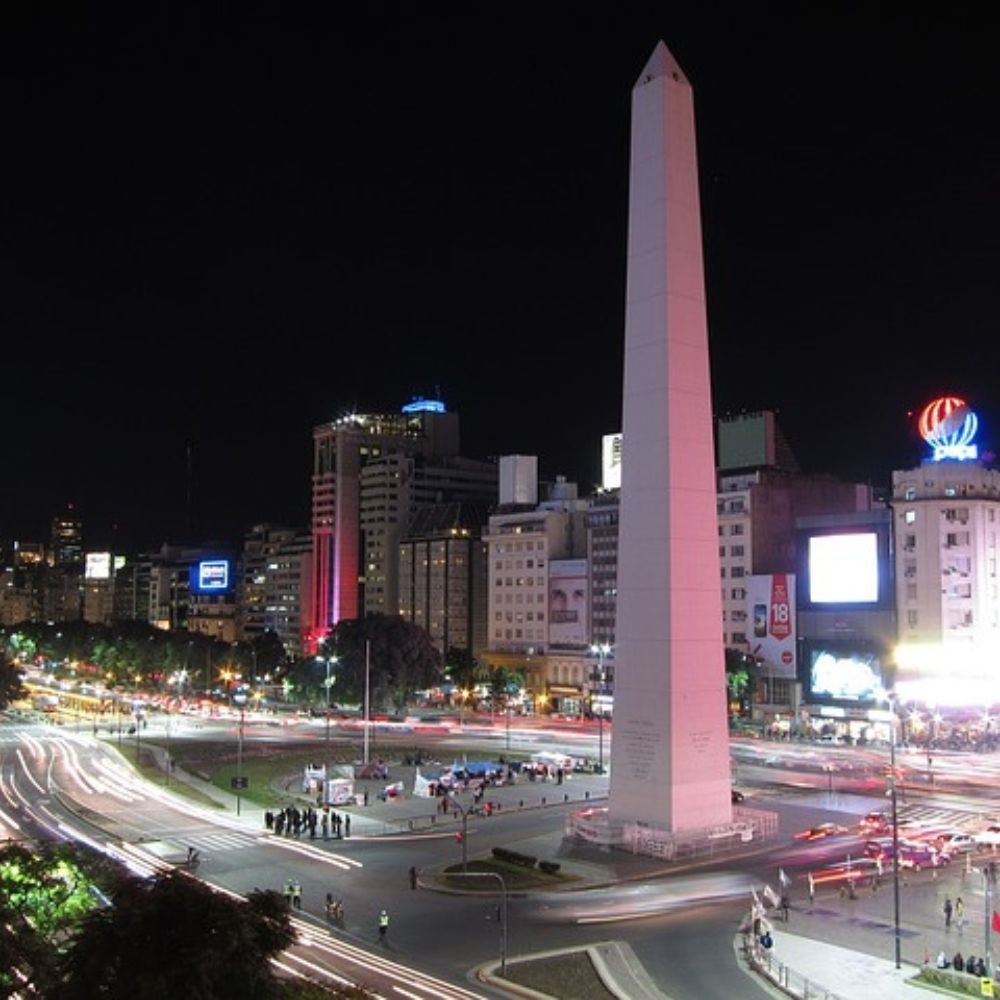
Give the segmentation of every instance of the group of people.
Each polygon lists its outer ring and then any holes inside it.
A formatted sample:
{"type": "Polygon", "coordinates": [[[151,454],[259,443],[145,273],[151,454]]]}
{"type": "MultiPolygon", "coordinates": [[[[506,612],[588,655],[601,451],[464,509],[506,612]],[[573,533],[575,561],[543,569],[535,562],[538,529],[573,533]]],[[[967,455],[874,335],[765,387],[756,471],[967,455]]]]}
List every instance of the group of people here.
{"type": "Polygon", "coordinates": [[[350,838],[351,822],[349,813],[342,816],[336,812],[324,810],[320,812],[310,806],[303,810],[291,805],[277,812],[266,811],[264,815],[265,827],[279,835],[286,833],[297,838],[303,832],[307,830],[311,839],[315,839],[318,825],[325,841],[331,835],[337,839],[350,838]]]}
{"type": "Polygon", "coordinates": [[[987,972],[986,965],[984,958],[970,955],[966,958],[958,951],[950,961],[942,950],[937,957],[936,966],[939,970],[951,968],[959,972],[963,972],[981,977],[985,976],[987,972]]]}
{"type": "Polygon", "coordinates": [[[963,926],[965,921],[964,912],[965,908],[963,899],[959,895],[953,905],[950,897],[946,897],[943,905],[943,909],[946,929],[950,928],[953,918],[960,929],[963,926]]]}

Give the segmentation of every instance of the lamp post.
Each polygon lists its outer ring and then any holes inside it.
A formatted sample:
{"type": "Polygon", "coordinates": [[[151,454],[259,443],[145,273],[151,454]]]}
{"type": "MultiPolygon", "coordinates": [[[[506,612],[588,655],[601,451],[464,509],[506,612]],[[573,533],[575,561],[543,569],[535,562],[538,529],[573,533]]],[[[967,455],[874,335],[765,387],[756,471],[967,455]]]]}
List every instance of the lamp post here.
{"type": "Polygon", "coordinates": [[[330,690],[332,682],[330,673],[331,665],[339,662],[339,657],[335,655],[329,656],[318,656],[315,658],[319,661],[325,660],[326,671],[324,684],[325,688],[325,741],[329,744],[330,738],[330,690]]]}
{"type": "Polygon", "coordinates": [[[895,763],[895,738],[896,721],[895,692],[887,692],[885,696],[889,704],[890,718],[890,761],[889,792],[891,799],[891,811],[893,850],[894,933],[894,956],[896,969],[901,968],[899,873],[899,846],[897,812],[897,777],[895,763]]]}
{"type": "Polygon", "coordinates": [[[458,873],[450,873],[450,877],[470,877],[474,878],[485,877],[492,877],[498,879],[501,885],[500,938],[500,969],[501,977],[505,977],[506,973],[507,939],[507,928],[508,924],[507,913],[507,892],[505,880],[502,875],[496,872],[486,872],[468,873],[464,872],[458,873]]]}
{"type": "MultiPolygon", "coordinates": [[[[612,647],[609,643],[591,644],[590,652],[599,656],[597,682],[597,695],[604,695],[605,679],[605,656],[611,652],[612,647]]],[[[598,720],[599,736],[599,759],[597,773],[603,775],[603,727],[604,709],[603,702],[599,702],[598,720]]],[[[590,703],[593,710],[593,697],[590,703]]]]}
{"type": "Polygon", "coordinates": [[[370,719],[370,640],[366,640],[365,647],[365,676],[364,699],[364,720],[363,743],[363,763],[366,767],[369,763],[370,719]]]}

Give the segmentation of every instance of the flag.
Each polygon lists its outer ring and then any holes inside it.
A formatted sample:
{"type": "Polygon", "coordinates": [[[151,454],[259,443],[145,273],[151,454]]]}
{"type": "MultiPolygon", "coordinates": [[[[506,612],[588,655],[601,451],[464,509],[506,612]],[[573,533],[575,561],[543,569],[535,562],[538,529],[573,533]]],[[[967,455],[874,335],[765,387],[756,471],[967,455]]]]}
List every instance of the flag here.
{"type": "Polygon", "coordinates": [[[791,883],[791,879],[787,875],[782,868],[778,868],[778,874],[779,882],[782,887],[788,887],[791,883]]]}
{"type": "Polygon", "coordinates": [[[780,905],[780,898],[776,892],[769,885],[765,884],[763,891],[763,895],[771,904],[771,905],[776,907],[780,905]]]}
{"type": "Polygon", "coordinates": [[[1000,913],[994,910],[992,916],[992,929],[996,932],[1000,933],[1000,913]]]}

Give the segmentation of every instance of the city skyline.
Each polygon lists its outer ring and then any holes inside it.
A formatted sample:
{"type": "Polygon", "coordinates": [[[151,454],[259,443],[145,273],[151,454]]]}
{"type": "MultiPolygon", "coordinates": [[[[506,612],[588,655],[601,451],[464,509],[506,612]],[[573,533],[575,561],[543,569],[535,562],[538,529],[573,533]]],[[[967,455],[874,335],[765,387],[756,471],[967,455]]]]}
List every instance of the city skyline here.
{"type": "Polygon", "coordinates": [[[980,415],[982,446],[995,453],[999,410],[992,398],[995,233],[1000,211],[992,180],[1000,150],[990,122],[998,75],[972,11],[898,17],[882,10],[665,13],[653,5],[550,6],[543,15],[515,3],[499,20],[458,5],[432,13],[401,3],[297,20],[251,4],[234,21],[182,10],[168,19],[133,11],[126,20],[29,12],[4,32],[4,76],[11,102],[2,308],[8,367],[5,447],[10,482],[0,512],[0,537],[45,540],[52,517],[72,501],[97,546],[125,548],[239,535],[260,521],[308,524],[312,427],[349,411],[396,411],[414,395],[439,396],[460,415],[464,455],[537,454],[544,479],[563,473],[586,489],[598,481],[601,435],[621,430],[628,94],[658,40],[665,41],[696,88],[714,412],[773,409],[803,468],[881,484],[927,452],[914,427],[919,408],[938,394],[962,395],[980,415]]]}

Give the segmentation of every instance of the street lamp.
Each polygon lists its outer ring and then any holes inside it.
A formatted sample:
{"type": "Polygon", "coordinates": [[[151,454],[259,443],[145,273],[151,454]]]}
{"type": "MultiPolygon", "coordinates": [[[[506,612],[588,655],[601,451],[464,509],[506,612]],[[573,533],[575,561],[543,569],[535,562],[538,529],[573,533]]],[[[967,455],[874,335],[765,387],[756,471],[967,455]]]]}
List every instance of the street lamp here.
{"type": "Polygon", "coordinates": [[[507,892],[505,880],[502,875],[496,872],[482,872],[468,873],[464,872],[458,873],[449,873],[449,877],[469,877],[473,878],[486,877],[498,878],[501,886],[501,899],[500,928],[501,932],[500,941],[500,971],[501,977],[505,977],[506,973],[507,940],[507,928],[508,924],[507,913],[507,892]]]}
{"type": "Polygon", "coordinates": [[[888,779],[888,790],[891,800],[891,810],[893,853],[894,924],[894,950],[895,968],[900,970],[901,964],[899,874],[899,847],[897,813],[897,776],[895,764],[896,696],[895,691],[883,691],[878,694],[879,700],[884,700],[889,704],[890,746],[890,773],[888,779]]]}
{"type": "Polygon", "coordinates": [[[317,662],[325,660],[326,674],[324,683],[325,689],[325,717],[326,723],[325,740],[329,744],[330,736],[330,690],[332,682],[330,672],[331,664],[337,664],[339,661],[339,657],[335,655],[327,656],[318,655],[316,658],[317,662]]]}
{"type": "MultiPolygon", "coordinates": [[[[603,695],[605,686],[605,656],[611,652],[612,646],[607,643],[591,644],[590,653],[598,655],[599,659],[597,681],[598,685],[597,690],[598,695],[603,695]]],[[[603,726],[604,710],[603,701],[599,701],[598,707],[599,747],[599,759],[597,773],[602,774],[604,770],[603,765],[603,726]]],[[[593,711],[593,695],[590,702],[593,711]]]]}

